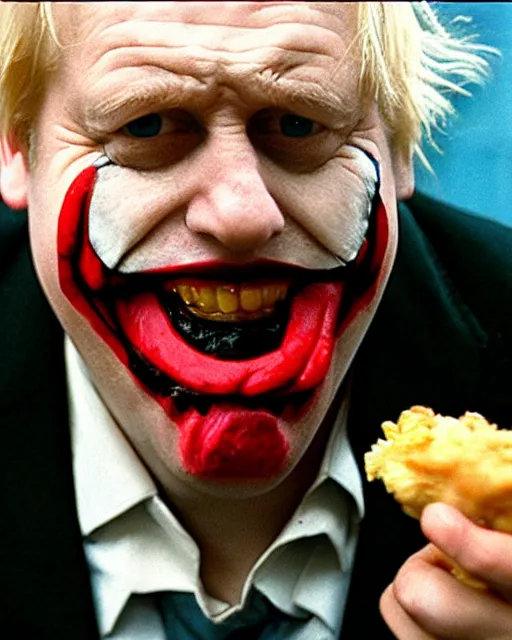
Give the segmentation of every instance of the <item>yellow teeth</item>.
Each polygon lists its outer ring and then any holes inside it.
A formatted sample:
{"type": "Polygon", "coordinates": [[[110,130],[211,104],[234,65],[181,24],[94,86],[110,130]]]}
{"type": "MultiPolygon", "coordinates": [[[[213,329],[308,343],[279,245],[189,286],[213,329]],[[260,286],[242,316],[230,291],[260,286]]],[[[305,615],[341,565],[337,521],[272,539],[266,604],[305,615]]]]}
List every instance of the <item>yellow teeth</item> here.
{"type": "Polygon", "coordinates": [[[243,310],[249,312],[254,312],[260,310],[262,307],[262,294],[260,290],[256,288],[242,288],[240,292],[240,304],[243,310]]]}
{"type": "Polygon", "coordinates": [[[199,316],[213,320],[236,322],[247,320],[254,320],[271,314],[274,310],[277,302],[285,299],[290,285],[283,283],[274,283],[272,284],[262,284],[240,285],[236,284],[204,285],[176,284],[172,286],[172,290],[179,295],[190,311],[199,316]]]}
{"type": "Polygon", "coordinates": [[[217,301],[219,309],[222,313],[227,314],[235,313],[239,307],[239,298],[238,293],[234,287],[230,287],[226,286],[217,288],[217,301]]]}

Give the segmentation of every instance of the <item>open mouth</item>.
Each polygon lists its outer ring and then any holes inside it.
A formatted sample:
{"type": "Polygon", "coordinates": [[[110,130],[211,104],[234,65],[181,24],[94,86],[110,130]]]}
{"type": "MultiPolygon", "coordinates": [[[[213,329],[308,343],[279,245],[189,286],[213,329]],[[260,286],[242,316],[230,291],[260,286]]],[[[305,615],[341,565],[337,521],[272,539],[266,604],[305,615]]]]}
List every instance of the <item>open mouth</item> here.
{"type": "Polygon", "coordinates": [[[359,256],[351,265],[323,273],[261,262],[244,269],[227,264],[177,271],[172,269],[126,275],[108,268],[95,253],[88,236],[88,214],[98,168],[92,166],[81,173],[68,190],[59,219],[58,244],[60,285],[66,297],[110,347],[146,392],[155,398],[180,429],[180,448],[186,471],[208,478],[267,477],[278,472],[285,463],[288,445],[277,424],[280,418],[298,417],[307,409],[329,369],[337,336],[368,298],[388,240],[384,215],[375,214],[359,256]]]}

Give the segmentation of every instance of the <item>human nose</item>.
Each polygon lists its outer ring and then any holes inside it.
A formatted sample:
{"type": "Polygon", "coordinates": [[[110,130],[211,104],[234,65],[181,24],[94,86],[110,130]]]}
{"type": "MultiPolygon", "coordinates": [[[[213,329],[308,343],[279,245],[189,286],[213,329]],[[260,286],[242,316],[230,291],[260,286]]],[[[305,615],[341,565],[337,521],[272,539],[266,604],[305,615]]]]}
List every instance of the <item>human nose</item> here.
{"type": "Polygon", "coordinates": [[[202,171],[199,179],[201,186],[198,192],[189,204],[185,221],[191,231],[208,235],[214,238],[229,250],[236,252],[252,252],[262,247],[273,237],[283,230],[285,222],[279,207],[270,193],[261,175],[257,156],[252,148],[235,151],[221,148],[203,160],[202,171]]]}

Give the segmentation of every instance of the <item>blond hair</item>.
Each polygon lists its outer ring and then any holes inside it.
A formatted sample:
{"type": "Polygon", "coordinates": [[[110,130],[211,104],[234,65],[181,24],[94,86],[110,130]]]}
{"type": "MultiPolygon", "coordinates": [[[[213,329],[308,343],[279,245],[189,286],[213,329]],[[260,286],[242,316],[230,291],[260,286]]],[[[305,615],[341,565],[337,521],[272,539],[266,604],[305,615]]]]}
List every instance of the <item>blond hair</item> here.
{"type": "MultiPolygon", "coordinates": [[[[487,63],[481,54],[490,49],[472,43],[469,39],[457,38],[443,27],[428,2],[361,2],[359,6],[359,26],[357,42],[361,50],[361,95],[375,97],[386,122],[394,147],[406,157],[413,149],[425,160],[421,147],[422,138],[433,144],[432,129],[442,128],[453,111],[449,93],[468,93],[464,86],[471,82],[480,82],[487,70],[487,63]]],[[[60,49],[56,35],[52,16],[51,3],[19,3],[1,2],[0,7],[0,136],[12,132],[23,142],[28,144],[32,127],[45,89],[45,79],[56,63],[60,49]]]]}
{"type": "Polygon", "coordinates": [[[362,62],[360,90],[362,95],[374,97],[386,122],[396,149],[405,156],[414,150],[424,163],[429,166],[420,144],[424,140],[437,148],[433,138],[433,131],[444,129],[449,116],[455,113],[450,97],[454,94],[471,95],[466,87],[470,83],[480,84],[487,75],[489,67],[485,54],[498,53],[490,47],[473,43],[471,36],[458,37],[445,28],[427,1],[406,3],[402,2],[359,2],[359,36],[361,44],[362,62]]]}
{"type": "Polygon", "coordinates": [[[50,3],[41,3],[1,2],[0,7],[0,135],[5,136],[12,133],[24,144],[28,146],[30,134],[45,90],[45,79],[55,63],[58,53],[58,49],[53,22],[50,3]]]}

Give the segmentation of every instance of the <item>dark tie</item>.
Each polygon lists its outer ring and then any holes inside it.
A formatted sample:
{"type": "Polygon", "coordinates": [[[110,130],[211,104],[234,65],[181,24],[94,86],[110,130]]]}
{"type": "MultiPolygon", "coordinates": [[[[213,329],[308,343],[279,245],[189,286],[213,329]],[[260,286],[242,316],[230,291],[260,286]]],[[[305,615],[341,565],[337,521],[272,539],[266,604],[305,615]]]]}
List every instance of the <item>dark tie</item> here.
{"type": "Polygon", "coordinates": [[[199,607],[193,594],[164,592],[155,594],[155,600],[161,613],[166,633],[167,640],[246,640],[279,640],[289,637],[290,632],[300,624],[305,624],[305,619],[299,620],[281,612],[277,609],[262,595],[258,591],[253,590],[245,608],[241,611],[234,614],[224,622],[214,623],[205,616],[199,607]]]}

